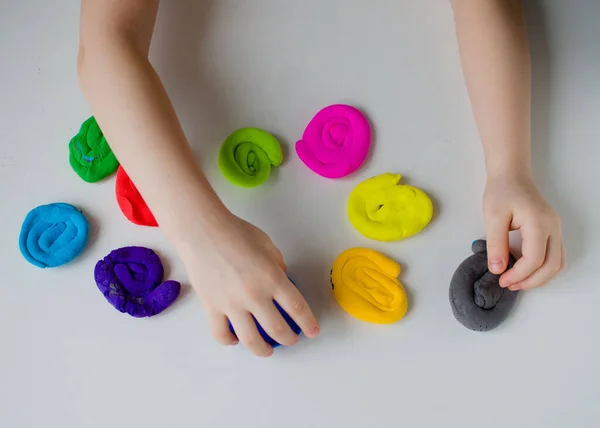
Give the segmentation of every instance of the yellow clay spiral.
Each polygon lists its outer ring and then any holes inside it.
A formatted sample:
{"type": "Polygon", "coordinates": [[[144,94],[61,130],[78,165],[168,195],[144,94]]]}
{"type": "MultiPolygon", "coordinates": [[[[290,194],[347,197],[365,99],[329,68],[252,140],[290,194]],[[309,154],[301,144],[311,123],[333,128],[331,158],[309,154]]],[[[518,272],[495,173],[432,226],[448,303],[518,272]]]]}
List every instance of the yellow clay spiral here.
{"type": "Polygon", "coordinates": [[[404,288],[397,278],[400,272],[400,265],[389,258],[373,250],[364,248],[353,248],[345,251],[334,262],[331,274],[331,280],[335,298],[343,309],[351,315],[363,321],[380,324],[390,324],[398,321],[406,314],[408,306],[407,298],[404,288]]]}
{"type": "Polygon", "coordinates": [[[397,174],[385,173],[362,182],[354,188],[350,195],[348,203],[348,214],[351,224],[363,235],[368,238],[380,241],[393,241],[402,239],[418,233],[430,222],[433,212],[432,202],[425,192],[413,186],[399,184],[401,176],[397,174]]]}

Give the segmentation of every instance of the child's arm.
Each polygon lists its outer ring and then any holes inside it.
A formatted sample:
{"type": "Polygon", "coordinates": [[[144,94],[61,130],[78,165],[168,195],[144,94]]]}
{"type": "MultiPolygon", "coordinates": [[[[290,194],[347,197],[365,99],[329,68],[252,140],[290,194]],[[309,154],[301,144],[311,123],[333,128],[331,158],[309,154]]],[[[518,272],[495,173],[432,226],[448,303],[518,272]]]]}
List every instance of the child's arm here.
{"type": "Polygon", "coordinates": [[[565,258],[559,217],[543,198],[531,180],[530,155],[531,87],[529,50],[524,17],[520,0],[453,0],[453,6],[459,47],[465,79],[484,149],[487,173],[487,183],[484,198],[484,206],[490,270],[495,273],[504,273],[508,260],[508,232],[512,229],[519,229],[523,240],[522,252],[523,256],[514,267],[501,276],[501,285],[513,289],[526,289],[544,285],[564,267],[565,258]]]}
{"type": "Polygon", "coordinates": [[[207,311],[213,334],[222,344],[234,344],[238,340],[228,331],[227,317],[232,321],[240,341],[258,355],[269,356],[273,349],[262,340],[254,324],[251,313],[275,340],[286,345],[293,345],[298,340],[272,303],[275,299],[295,320],[308,337],[318,335],[318,324],[300,293],[287,279],[282,257],[266,234],[235,216],[226,209],[209,184],[198,166],[165,90],[148,59],[148,53],[158,7],[158,0],[82,0],[80,44],[78,67],[81,86],[95,116],[116,155],[144,197],[163,230],[175,246],[186,266],[191,280],[207,311]]]}

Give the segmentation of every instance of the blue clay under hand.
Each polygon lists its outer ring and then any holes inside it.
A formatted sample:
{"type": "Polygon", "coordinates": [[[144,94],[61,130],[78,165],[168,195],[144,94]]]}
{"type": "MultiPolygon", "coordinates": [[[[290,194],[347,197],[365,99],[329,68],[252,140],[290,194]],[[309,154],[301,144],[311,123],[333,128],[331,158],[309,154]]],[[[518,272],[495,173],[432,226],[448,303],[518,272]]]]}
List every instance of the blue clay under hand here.
{"type": "MultiPolygon", "coordinates": [[[[273,303],[293,332],[298,335],[301,334],[301,329],[287,313],[280,306],[277,302],[273,301],[273,303]]],[[[274,348],[281,346],[281,344],[277,342],[270,336],[266,332],[260,324],[254,319],[258,331],[261,336],[265,342],[274,348]]],[[[229,328],[231,332],[235,335],[235,330],[230,321],[228,321],[229,328]]],[[[295,284],[290,278],[290,282],[295,285],[295,284]]]]}

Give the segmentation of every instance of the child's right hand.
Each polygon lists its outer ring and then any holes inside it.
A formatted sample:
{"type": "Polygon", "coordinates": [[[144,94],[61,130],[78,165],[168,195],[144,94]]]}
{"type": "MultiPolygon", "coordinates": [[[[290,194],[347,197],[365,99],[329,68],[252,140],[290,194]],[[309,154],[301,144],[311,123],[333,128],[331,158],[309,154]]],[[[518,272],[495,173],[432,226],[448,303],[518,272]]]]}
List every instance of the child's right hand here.
{"type": "Polygon", "coordinates": [[[273,303],[273,299],[291,316],[308,338],[315,338],[319,332],[319,325],[302,295],[286,276],[286,267],[281,254],[264,232],[247,222],[229,213],[210,227],[194,226],[183,242],[176,243],[180,254],[186,266],[191,282],[207,311],[212,333],[216,340],[225,345],[234,345],[238,343],[236,336],[229,331],[228,318],[234,327],[239,341],[257,356],[267,357],[273,353],[273,348],[262,339],[254,323],[253,316],[273,339],[285,346],[293,346],[299,338],[290,328],[273,303]]]}

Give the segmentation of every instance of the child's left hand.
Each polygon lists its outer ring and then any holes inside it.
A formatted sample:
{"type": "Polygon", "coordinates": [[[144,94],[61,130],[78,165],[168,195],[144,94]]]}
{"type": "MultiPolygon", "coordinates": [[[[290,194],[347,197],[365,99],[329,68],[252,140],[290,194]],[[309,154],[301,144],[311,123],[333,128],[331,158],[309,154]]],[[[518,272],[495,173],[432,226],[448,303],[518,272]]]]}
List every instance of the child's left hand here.
{"type": "Polygon", "coordinates": [[[509,245],[509,230],[519,230],[522,238],[522,258],[500,277],[500,285],[514,291],[529,289],[545,285],[565,267],[566,259],[559,216],[545,200],[530,178],[501,177],[488,179],[484,196],[484,214],[486,227],[489,268],[492,273],[500,274],[505,271],[508,263],[509,245]]]}

